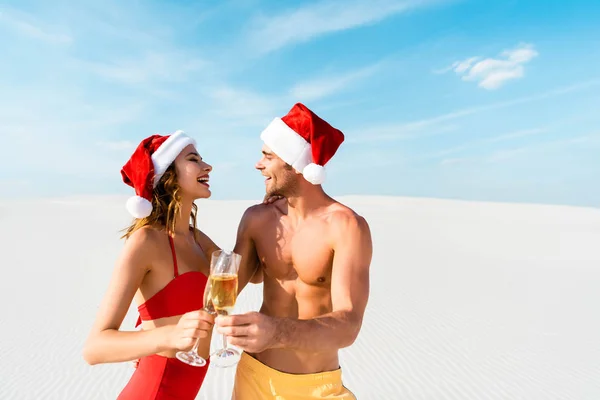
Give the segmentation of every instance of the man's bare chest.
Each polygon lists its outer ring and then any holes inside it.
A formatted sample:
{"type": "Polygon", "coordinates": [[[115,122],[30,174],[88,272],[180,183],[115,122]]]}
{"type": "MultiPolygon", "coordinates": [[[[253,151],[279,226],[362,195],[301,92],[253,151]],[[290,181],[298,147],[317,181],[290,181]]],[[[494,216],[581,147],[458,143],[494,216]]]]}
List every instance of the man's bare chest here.
{"type": "Polygon", "coordinates": [[[299,280],[309,285],[328,285],[331,279],[331,272],[333,253],[327,233],[318,227],[308,227],[304,229],[289,229],[282,226],[268,234],[266,230],[255,243],[258,255],[265,274],[274,279],[281,281],[288,281],[299,280]]]}

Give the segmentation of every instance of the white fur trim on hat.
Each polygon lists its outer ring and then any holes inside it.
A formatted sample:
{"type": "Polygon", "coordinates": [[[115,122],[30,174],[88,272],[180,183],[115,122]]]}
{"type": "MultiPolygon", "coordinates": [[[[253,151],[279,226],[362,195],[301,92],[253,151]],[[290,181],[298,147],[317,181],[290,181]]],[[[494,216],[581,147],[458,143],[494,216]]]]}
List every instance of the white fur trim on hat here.
{"type": "Polygon", "coordinates": [[[185,134],[180,129],[167,138],[154,152],[151,157],[153,162],[155,175],[153,184],[155,187],[163,174],[185,147],[191,144],[196,145],[195,140],[185,134]]]}
{"type": "Polygon", "coordinates": [[[312,162],[312,154],[310,144],[300,135],[292,129],[280,118],[276,117],[263,131],[260,136],[264,143],[276,154],[284,161],[293,167],[297,171],[301,173],[307,165],[312,162]]]}
{"type": "Polygon", "coordinates": [[[303,175],[306,180],[314,185],[318,185],[323,183],[326,178],[326,171],[324,167],[314,163],[309,163],[303,170],[303,175]]]}
{"type": "Polygon", "coordinates": [[[126,208],[131,215],[138,219],[147,217],[151,214],[153,207],[151,202],[144,198],[136,195],[129,198],[126,203],[126,208]]]}

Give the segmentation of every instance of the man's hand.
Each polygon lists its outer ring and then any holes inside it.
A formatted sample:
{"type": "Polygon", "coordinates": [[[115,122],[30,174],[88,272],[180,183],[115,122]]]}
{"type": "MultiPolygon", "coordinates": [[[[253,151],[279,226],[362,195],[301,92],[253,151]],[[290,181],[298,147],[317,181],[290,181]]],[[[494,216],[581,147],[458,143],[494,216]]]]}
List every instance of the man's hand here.
{"type": "Polygon", "coordinates": [[[276,337],[276,322],[274,318],[265,315],[257,312],[251,312],[246,314],[241,314],[229,316],[218,316],[215,321],[218,332],[224,335],[228,338],[228,343],[250,353],[259,353],[269,348],[276,347],[275,339],[276,337]]]}

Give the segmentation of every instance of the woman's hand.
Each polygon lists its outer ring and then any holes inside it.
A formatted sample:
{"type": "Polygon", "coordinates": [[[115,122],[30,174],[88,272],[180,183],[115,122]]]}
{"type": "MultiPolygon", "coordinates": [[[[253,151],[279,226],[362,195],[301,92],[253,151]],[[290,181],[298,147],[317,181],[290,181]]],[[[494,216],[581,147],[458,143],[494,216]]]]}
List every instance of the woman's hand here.
{"type": "Polygon", "coordinates": [[[271,204],[280,199],[284,198],[283,196],[279,195],[273,195],[271,196],[267,195],[266,194],[263,200],[263,204],[271,204]]]}
{"type": "Polygon", "coordinates": [[[211,333],[214,323],[214,316],[203,310],[199,310],[186,313],[180,319],[177,325],[172,327],[168,334],[167,341],[168,347],[177,350],[186,351],[192,348],[198,338],[207,338],[211,333]]]}

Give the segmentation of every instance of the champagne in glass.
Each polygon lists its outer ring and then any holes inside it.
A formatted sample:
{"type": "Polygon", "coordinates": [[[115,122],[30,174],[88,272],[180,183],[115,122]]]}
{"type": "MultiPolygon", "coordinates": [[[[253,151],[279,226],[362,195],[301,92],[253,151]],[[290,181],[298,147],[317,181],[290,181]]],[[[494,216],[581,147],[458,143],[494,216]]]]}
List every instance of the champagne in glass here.
{"type": "Polygon", "coordinates": [[[227,315],[232,312],[236,302],[238,287],[238,278],[237,274],[225,273],[220,274],[211,275],[210,279],[212,287],[211,293],[212,303],[215,309],[218,314],[227,315]]]}

